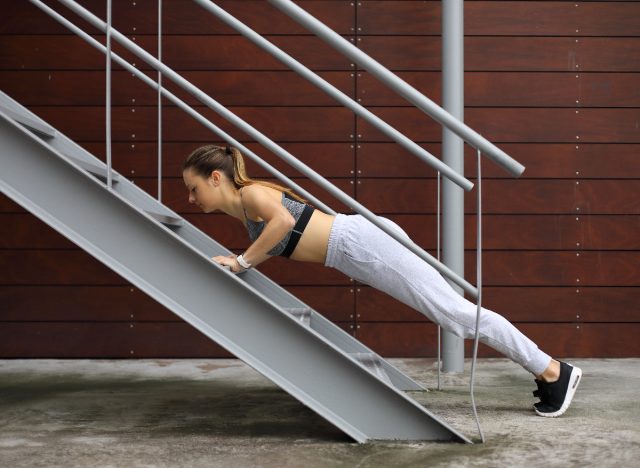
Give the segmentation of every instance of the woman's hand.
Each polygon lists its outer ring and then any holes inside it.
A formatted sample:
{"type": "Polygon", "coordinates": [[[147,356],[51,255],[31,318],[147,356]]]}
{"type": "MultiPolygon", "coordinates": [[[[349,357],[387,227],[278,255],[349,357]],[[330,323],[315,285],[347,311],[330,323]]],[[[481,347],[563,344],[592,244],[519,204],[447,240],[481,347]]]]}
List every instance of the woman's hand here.
{"type": "Polygon", "coordinates": [[[221,265],[225,266],[229,266],[232,272],[237,273],[244,271],[244,268],[237,262],[236,255],[232,254],[227,256],[218,256],[212,257],[212,260],[221,265]]]}

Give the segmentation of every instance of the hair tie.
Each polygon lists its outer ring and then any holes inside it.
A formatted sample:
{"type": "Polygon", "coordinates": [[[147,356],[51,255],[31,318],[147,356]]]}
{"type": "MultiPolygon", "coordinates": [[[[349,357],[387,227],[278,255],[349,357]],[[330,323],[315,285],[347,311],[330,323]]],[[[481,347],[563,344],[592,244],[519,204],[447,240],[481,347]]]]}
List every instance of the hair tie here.
{"type": "Polygon", "coordinates": [[[228,155],[232,155],[231,147],[228,144],[225,149],[226,154],[228,155]]]}

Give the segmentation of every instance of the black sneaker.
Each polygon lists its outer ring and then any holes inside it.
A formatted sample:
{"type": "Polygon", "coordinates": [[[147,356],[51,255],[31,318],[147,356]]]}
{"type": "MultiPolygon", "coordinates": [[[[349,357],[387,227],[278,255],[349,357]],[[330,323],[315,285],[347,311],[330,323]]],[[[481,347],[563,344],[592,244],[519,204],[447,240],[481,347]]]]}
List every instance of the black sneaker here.
{"type": "Polygon", "coordinates": [[[582,372],[580,368],[561,362],[560,363],[560,375],[557,381],[550,383],[535,379],[538,389],[532,393],[542,401],[534,404],[535,411],[539,416],[548,417],[559,417],[567,410],[570,405],[578,385],[581,379],[582,372]]]}

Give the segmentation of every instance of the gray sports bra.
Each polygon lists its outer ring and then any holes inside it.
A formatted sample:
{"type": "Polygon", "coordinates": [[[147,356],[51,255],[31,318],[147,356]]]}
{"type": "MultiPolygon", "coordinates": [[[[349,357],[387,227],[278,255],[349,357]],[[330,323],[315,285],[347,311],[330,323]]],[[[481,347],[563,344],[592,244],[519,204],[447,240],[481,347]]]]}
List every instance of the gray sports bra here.
{"type": "MultiPolygon", "coordinates": [[[[282,191],[282,205],[289,211],[296,221],[295,227],[284,236],[267,254],[273,256],[279,255],[289,257],[294,250],[312,215],[314,208],[309,205],[300,202],[290,197],[288,193],[282,191]]],[[[253,243],[260,235],[265,227],[265,221],[254,221],[248,218],[244,204],[242,205],[247,225],[249,237],[253,243]]],[[[240,189],[240,195],[242,201],[242,189],[240,189]]]]}

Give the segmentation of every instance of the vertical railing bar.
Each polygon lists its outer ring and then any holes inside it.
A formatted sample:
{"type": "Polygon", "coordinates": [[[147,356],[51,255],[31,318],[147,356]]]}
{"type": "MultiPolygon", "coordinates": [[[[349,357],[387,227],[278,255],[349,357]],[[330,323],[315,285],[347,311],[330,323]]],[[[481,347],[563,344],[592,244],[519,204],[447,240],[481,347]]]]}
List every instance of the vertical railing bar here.
{"type": "MultiPolygon", "coordinates": [[[[437,177],[437,260],[441,262],[441,228],[440,224],[441,202],[441,176],[439,171],[437,177]]],[[[441,328],[439,324],[437,327],[437,390],[441,390],[441,328]]]]}
{"type": "Polygon", "coordinates": [[[112,57],[111,42],[112,12],[112,0],[107,0],[107,20],[106,43],[107,50],[106,59],[106,87],[105,94],[106,100],[105,104],[106,112],[105,116],[106,124],[105,134],[106,144],[106,157],[108,169],[107,172],[107,185],[110,190],[113,184],[112,177],[112,152],[111,129],[111,61],[112,57]]]}
{"type": "MultiPolygon", "coordinates": [[[[160,203],[162,200],[162,74],[159,70],[157,73],[158,79],[158,108],[157,112],[158,116],[158,139],[157,143],[158,147],[158,179],[157,198],[160,203]]],[[[162,0],[158,0],[158,61],[162,62],[162,0]]]]}
{"type": "Polygon", "coordinates": [[[482,223],[481,182],[481,151],[477,148],[477,170],[478,174],[477,187],[477,257],[477,289],[478,293],[477,298],[477,307],[473,355],[472,360],[470,382],[470,393],[473,412],[482,443],[484,443],[485,439],[480,424],[475,403],[474,390],[475,372],[479,337],[480,317],[482,305],[482,223]]]}

